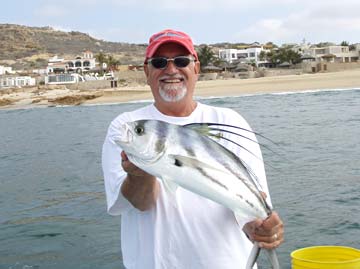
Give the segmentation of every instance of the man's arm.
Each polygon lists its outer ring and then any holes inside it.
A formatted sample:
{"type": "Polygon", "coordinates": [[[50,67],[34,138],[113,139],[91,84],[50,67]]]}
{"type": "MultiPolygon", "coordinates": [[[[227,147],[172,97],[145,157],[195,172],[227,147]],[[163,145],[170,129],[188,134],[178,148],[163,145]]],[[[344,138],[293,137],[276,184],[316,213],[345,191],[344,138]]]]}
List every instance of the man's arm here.
{"type": "Polygon", "coordinates": [[[141,211],[145,211],[150,209],[154,206],[159,195],[160,187],[159,183],[154,176],[151,175],[142,170],[129,161],[124,151],[121,152],[122,162],[122,166],[125,172],[127,172],[127,176],[123,182],[120,190],[123,195],[133,206],[141,211]]]}

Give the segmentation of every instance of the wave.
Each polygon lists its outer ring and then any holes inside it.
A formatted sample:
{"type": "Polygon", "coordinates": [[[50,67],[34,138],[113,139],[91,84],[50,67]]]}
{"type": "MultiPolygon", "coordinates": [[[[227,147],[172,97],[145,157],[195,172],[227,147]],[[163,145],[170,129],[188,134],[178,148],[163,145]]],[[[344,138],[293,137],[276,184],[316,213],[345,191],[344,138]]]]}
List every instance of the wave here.
{"type": "Polygon", "coordinates": [[[272,95],[280,95],[297,94],[311,93],[324,92],[332,92],[349,91],[355,91],[360,90],[360,88],[344,88],[340,89],[313,89],[309,90],[293,91],[283,92],[269,93],[272,95]]]}
{"type": "Polygon", "coordinates": [[[81,104],[81,106],[103,106],[107,105],[111,106],[111,105],[128,104],[145,103],[149,103],[153,102],[153,99],[140,99],[142,100],[125,101],[116,102],[110,103],[103,103],[87,104],[81,104]]]}
{"type": "MultiPolygon", "coordinates": [[[[356,91],[360,90],[360,88],[344,88],[340,89],[318,89],[300,90],[276,92],[251,93],[235,95],[213,96],[199,96],[195,94],[194,99],[197,100],[222,99],[229,98],[250,97],[254,96],[277,95],[282,95],[301,94],[323,92],[331,92],[352,91],[356,91]]],[[[13,111],[34,109],[53,108],[73,107],[75,105],[53,105],[49,106],[45,105],[40,106],[34,105],[29,105],[27,106],[19,106],[4,108],[0,107],[0,111],[13,111]]],[[[107,106],[123,104],[149,103],[153,102],[153,98],[149,99],[145,99],[129,101],[124,101],[109,103],[82,104],[79,106],[107,106]]]]}
{"type": "Polygon", "coordinates": [[[254,96],[275,95],[281,95],[302,94],[312,93],[323,92],[331,92],[352,91],[356,91],[360,90],[360,88],[340,88],[332,89],[328,88],[330,89],[319,89],[299,90],[293,90],[278,92],[265,92],[261,93],[245,94],[234,95],[214,96],[195,96],[196,101],[197,100],[216,99],[228,98],[249,97],[254,96]]]}

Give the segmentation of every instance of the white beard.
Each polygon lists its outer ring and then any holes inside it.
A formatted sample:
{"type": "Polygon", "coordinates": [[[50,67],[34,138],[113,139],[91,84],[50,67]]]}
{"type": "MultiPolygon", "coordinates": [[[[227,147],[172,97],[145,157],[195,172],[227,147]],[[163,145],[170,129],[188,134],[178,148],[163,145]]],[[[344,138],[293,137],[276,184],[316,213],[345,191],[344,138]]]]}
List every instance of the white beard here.
{"type": "Polygon", "coordinates": [[[185,96],[187,92],[187,89],[185,85],[181,84],[182,85],[176,84],[174,85],[170,83],[169,83],[162,86],[159,86],[159,93],[162,99],[166,102],[177,102],[183,99],[185,96]]]}

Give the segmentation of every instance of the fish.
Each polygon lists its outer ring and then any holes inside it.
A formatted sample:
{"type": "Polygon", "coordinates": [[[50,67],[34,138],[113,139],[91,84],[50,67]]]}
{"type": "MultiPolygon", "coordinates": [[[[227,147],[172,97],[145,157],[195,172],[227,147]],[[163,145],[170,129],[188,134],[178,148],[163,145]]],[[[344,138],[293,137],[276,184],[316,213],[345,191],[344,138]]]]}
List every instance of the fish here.
{"type": "MultiPolygon", "coordinates": [[[[193,123],[181,126],[157,120],[140,120],[121,124],[117,134],[113,138],[114,142],[124,151],[131,162],[148,173],[162,180],[166,189],[174,194],[179,186],[218,203],[232,210],[238,222],[246,220],[248,222],[259,218],[264,220],[271,214],[272,209],[263,196],[255,175],[248,166],[236,155],[221,144],[218,140],[225,140],[247,150],[234,140],[227,138],[225,134],[237,135],[256,143],[257,141],[230,129],[235,128],[246,132],[255,133],[252,131],[235,126],[216,123],[193,123]]],[[[247,262],[247,268],[253,268],[260,251],[259,245],[255,242],[247,262]]],[[[266,250],[271,264],[274,269],[280,268],[275,249],[266,250]]]]}

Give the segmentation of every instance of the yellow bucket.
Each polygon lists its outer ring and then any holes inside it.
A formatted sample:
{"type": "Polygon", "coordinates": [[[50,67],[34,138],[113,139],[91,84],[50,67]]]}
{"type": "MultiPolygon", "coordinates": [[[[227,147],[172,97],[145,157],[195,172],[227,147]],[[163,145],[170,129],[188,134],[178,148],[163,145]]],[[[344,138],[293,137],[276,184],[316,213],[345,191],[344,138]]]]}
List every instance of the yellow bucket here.
{"type": "Polygon", "coordinates": [[[292,269],[360,269],[360,250],[353,248],[341,246],[316,246],[312,247],[304,248],[296,250],[291,253],[292,263],[292,269]]]}

